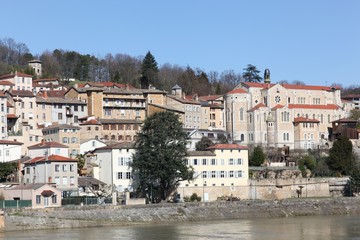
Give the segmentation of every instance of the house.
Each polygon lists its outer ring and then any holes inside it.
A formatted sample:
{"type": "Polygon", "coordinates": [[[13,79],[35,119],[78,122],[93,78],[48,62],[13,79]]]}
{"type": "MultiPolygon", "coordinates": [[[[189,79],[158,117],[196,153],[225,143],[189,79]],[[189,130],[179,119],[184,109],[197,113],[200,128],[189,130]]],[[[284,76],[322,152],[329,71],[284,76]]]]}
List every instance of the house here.
{"type": "Polygon", "coordinates": [[[192,151],[196,149],[196,143],[202,139],[202,137],[206,137],[210,139],[213,143],[219,143],[219,137],[223,136],[226,137],[227,135],[227,133],[223,130],[219,130],[213,129],[215,130],[207,129],[194,129],[184,128],[184,132],[185,130],[188,134],[189,139],[188,142],[187,149],[192,151]]]}
{"type": "Polygon", "coordinates": [[[95,150],[97,148],[103,147],[107,145],[103,142],[99,140],[95,139],[86,139],[88,140],[81,141],[80,148],[80,150],[79,154],[85,154],[87,152],[95,150]]]}
{"type": "Polygon", "coordinates": [[[90,139],[102,139],[104,138],[102,134],[102,125],[94,116],[91,116],[87,117],[79,118],[80,124],[79,124],[81,128],[80,131],[80,137],[82,141],[86,141],[90,139]]]}
{"type": "Polygon", "coordinates": [[[30,183],[26,184],[13,185],[2,190],[5,200],[31,200],[31,205],[33,209],[39,208],[52,207],[61,207],[61,191],[52,184],[40,183],[30,183]]]}
{"type": "Polygon", "coordinates": [[[80,127],[72,125],[64,124],[54,124],[52,125],[44,128],[42,129],[44,141],[50,141],[59,142],[69,147],[69,156],[74,158],[75,157],[76,157],[80,150],[80,127]]]}
{"type": "Polygon", "coordinates": [[[108,185],[113,185],[116,187],[117,191],[122,192],[126,190],[132,191],[131,182],[132,184],[131,170],[129,164],[132,160],[132,156],[135,151],[134,144],[133,142],[123,142],[117,144],[101,147],[94,150],[92,154],[96,154],[96,158],[94,163],[98,165],[98,171],[93,171],[99,174],[93,176],[108,185]]]}
{"type": "Polygon", "coordinates": [[[30,75],[15,71],[15,73],[13,73],[5,75],[0,76],[0,81],[6,81],[10,82],[15,85],[12,86],[12,90],[23,90],[32,91],[32,75],[30,75]]]}
{"type": "Polygon", "coordinates": [[[43,140],[39,143],[28,147],[28,155],[30,158],[41,157],[47,155],[58,155],[66,157],[70,156],[69,155],[69,147],[63,144],[57,142],[51,141],[47,141],[43,140]]]}
{"type": "Polygon", "coordinates": [[[16,141],[4,140],[0,140],[0,162],[8,162],[20,159],[22,154],[20,153],[23,151],[21,151],[23,143],[16,141]]]}
{"type": "Polygon", "coordinates": [[[201,104],[201,114],[202,124],[201,128],[209,128],[214,129],[225,130],[225,126],[224,103],[224,99],[222,95],[210,95],[206,96],[201,96],[198,98],[201,104]]]}
{"type": "Polygon", "coordinates": [[[44,155],[46,156],[36,157],[24,162],[24,176],[25,184],[32,183],[55,183],[57,188],[63,192],[63,196],[66,196],[70,194],[77,194],[78,188],[77,160],[57,155],[44,155]]]}
{"type": "Polygon", "coordinates": [[[183,196],[191,196],[194,192],[199,196],[201,196],[203,201],[214,201],[221,196],[232,196],[240,198],[247,198],[247,192],[244,190],[248,185],[249,172],[248,167],[248,148],[235,144],[216,144],[213,146],[209,147],[207,151],[189,151],[188,154],[187,165],[193,168],[195,174],[193,182],[181,181],[181,183],[177,190],[183,196]]]}

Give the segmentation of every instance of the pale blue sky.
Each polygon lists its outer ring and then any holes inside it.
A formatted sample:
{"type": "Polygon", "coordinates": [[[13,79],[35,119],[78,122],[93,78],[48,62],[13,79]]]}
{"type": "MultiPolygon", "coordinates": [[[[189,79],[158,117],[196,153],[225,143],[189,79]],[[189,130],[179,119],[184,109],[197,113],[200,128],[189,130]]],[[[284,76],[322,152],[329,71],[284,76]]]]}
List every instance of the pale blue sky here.
{"type": "Polygon", "coordinates": [[[259,70],[270,69],[272,81],[286,80],[290,81],[299,80],[311,85],[327,85],[340,82],[343,86],[360,85],[360,0],[304,0],[300,1],[282,0],[253,0],[249,1],[233,0],[151,0],[134,0],[130,1],[110,0],[99,1],[91,0],[84,1],[66,0],[55,1],[47,0],[31,1],[23,0],[5,1],[1,2],[0,38],[10,37],[16,41],[25,43],[33,54],[39,54],[47,50],[61,49],[77,51],[82,54],[91,54],[102,58],[108,53],[121,53],[133,56],[144,56],[149,49],[160,66],[165,63],[175,64],[186,67],[199,68],[206,72],[230,70],[241,73],[248,63],[257,66],[259,70]]]}

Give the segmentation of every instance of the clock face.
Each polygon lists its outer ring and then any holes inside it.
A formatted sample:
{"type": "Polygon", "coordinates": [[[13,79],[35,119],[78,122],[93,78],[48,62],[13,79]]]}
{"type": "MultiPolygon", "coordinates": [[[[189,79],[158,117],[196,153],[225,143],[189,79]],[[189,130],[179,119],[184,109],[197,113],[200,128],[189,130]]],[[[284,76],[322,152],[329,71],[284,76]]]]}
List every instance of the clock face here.
{"type": "Polygon", "coordinates": [[[281,100],[280,96],[277,95],[275,98],[275,102],[279,103],[281,100]]]}

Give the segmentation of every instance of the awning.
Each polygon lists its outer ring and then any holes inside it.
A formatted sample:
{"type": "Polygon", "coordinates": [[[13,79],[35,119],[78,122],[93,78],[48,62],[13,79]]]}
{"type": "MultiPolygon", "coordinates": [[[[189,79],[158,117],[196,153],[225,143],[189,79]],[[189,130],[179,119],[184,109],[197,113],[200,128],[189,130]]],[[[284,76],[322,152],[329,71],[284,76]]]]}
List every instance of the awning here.
{"type": "Polygon", "coordinates": [[[49,190],[45,190],[40,194],[44,197],[49,197],[53,195],[55,193],[53,191],[49,190]]]}

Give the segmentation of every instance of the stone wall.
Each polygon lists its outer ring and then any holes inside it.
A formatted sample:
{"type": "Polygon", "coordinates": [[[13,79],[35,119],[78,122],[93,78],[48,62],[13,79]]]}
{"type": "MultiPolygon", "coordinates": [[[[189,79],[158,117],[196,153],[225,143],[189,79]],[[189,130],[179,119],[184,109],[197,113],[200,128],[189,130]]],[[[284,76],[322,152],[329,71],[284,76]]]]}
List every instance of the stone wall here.
{"type": "Polygon", "coordinates": [[[50,208],[33,210],[29,209],[13,210],[5,210],[5,231],[12,231],[36,229],[43,229],[66,228],[121,225],[153,223],[165,223],[183,221],[210,220],[233,219],[300,216],[313,215],[354,214],[360,214],[360,198],[331,198],[315,199],[296,198],[278,201],[246,201],[224,202],[164,204],[133,206],[80,206],[57,208],[50,208]]]}

